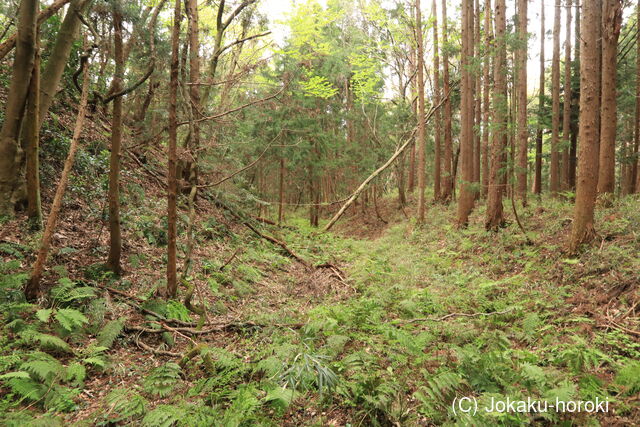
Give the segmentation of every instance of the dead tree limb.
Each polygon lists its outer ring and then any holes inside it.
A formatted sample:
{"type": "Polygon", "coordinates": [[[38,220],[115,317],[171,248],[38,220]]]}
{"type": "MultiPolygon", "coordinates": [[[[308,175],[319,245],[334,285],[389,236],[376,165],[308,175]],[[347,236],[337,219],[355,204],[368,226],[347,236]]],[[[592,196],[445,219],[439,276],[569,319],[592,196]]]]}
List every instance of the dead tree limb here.
{"type": "MultiPolygon", "coordinates": [[[[374,179],[391,165],[413,141],[413,137],[417,130],[415,127],[409,137],[403,145],[381,166],[376,170],[367,178],[363,182],[349,198],[347,201],[333,217],[324,228],[324,232],[330,230],[333,226],[340,218],[351,204],[355,201],[360,194],[368,185],[374,179]]],[[[448,94],[442,98],[438,104],[432,107],[426,115],[424,119],[425,122],[429,121],[438,109],[443,105],[444,101],[448,98],[449,94],[448,94]]]]}
{"type": "Polygon", "coordinates": [[[86,116],[88,101],[89,79],[89,68],[87,63],[83,68],[83,82],[81,99],[79,109],[69,150],[56,191],[35,263],[29,280],[26,285],[24,290],[26,298],[31,301],[36,299],[40,291],[40,282],[43,272],[47,256],[52,242],[53,234],[57,224],[58,217],[62,207],[62,203],[75,158],[83,128],[84,121],[86,116]]]}

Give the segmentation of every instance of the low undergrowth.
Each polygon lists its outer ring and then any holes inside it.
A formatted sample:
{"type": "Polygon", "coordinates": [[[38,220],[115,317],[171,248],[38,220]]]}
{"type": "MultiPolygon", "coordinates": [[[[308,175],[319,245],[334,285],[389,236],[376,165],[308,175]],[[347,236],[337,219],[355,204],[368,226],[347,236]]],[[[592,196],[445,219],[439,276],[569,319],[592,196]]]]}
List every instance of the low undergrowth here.
{"type": "Polygon", "coordinates": [[[294,217],[295,229],[264,226],[263,230],[287,242],[290,249],[314,265],[331,265],[332,269],[306,269],[275,246],[251,234],[228,227],[224,217],[211,217],[198,224],[198,259],[186,281],[196,287],[192,302],[206,307],[206,316],[192,313],[181,300],[188,288],[181,288],[180,299],[166,302],[155,297],[161,275],[163,242],[161,219],[149,212],[131,217],[134,232],[148,245],[128,255],[128,274],[117,279],[96,265],[64,264],[75,252],[59,250],[48,276],[53,285],[38,304],[25,303],[21,291],[35,244],[0,243],[0,314],[3,326],[0,347],[0,416],[3,425],[143,425],[147,426],[336,425],[521,425],[538,424],[593,425],[631,425],[640,418],[640,344],[638,340],[638,282],[640,238],[637,200],[627,199],[612,207],[598,210],[599,237],[577,257],[565,254],[563,245],[569,228],[570,204],[555,200],[533,203],[519,214],[534,244],[529,246],[514,224],[496,234],[482,230],[482,208],[477,209],[467,230],[452,227],[453,208],[432,206],[428,224],[419,228],[410,220],[391,226],[376,240],[359,240],[316,231],[294,217]],[[453,411],[452,402],[463,396],[475,397],[481,407],[495,400],[532,398],[545,401],[609,399],[609,412],[600,414],[548,412],[537,414],[479,411],[475,416],[453,411]],[[185,331],[204,330],[217,323],[225,326],[204,335],[185,331]],[[105,285],[135,297],[129,300],[105,289],[105,285]]]}

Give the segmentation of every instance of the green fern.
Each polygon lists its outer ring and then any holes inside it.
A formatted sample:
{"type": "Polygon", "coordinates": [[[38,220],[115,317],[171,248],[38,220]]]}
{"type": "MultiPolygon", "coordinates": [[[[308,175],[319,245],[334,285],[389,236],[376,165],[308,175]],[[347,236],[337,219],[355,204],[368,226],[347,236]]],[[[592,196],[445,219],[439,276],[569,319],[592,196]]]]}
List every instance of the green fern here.
{"type": "Polygon", "coordinates": [[[184,321],[191,321],[189,310],[181,303],[177,301],[172,300],[167,303],[166,308],[166,316],[170,319],[174,319],[184,321]]]}
{"type": "Polygon", "coordinates": [[[464,380],[457,373],[451,372],[442,372],[428,380],[426,385],[416,392],[416,396],[430,411],[435,411],[446,407],[449,401],[455,393],[461,390],[464,384],[464,380]]]}
{"type": "Polygon", "coordinates": [[[22,331],[20,335],[25,341],[30,342],[37,342],[42,349],[47,349],[56,351],[72,353],[73,352],[69,345],[65,341],[58,337],[53,335],[42,333],[31,329],[27,329],[22,331]]]}
{"type": "Polygon", "coordinates": [[[41,322],[46,323],[48,322],[53,311],[52,309],[41,309],[36,312],[36,316],[41,322]]]}
{"type": "Polygon", "coordinates": [[[77,405],[73,399],[79,395],[80,390],[59,386],[54,386],[47,391],[44,397],[44,408],[52,412],[71,412],[77,409],[77,405]]]}
{"type": "Polygon", "coordinates": [[[26,362],[21,365],[21,369],[31,374],[37,380],[47,383],[52,382],[55,378],[60,377],[64,374],[64,368],[61,363],[54,359],[50,360],[35,360],[26,362]]]}
{"type": "Polygon", "coordinates": [[[150,373],[144,380],[143,384],[144,390],[148,393],[163,397],[168,395],[174,388],[180,378],[181,367],[177,364],[171,362],[153,369],[150,373]]]}
{"type": "Polygon", "coordinates": [[[122,331],[124,327],[124,318],[119,319],[110,321],[101,329],[97,336],[97,341],[99,345],[103,347],[110,348],[113,344],[115,340],[122,331]]]}
{"type": "Polygon", "coordinates": [[[615,383],[623,387],[625,395],[632,395],[640,393],[640,362],[634,361],[630,361],[624,365],[618,372],[615,379],[615,383]]]}
{"type": "Polygon", "coordinates": [[[149,427],[170,427],[177,423],[185,417],[185,411],[180,407],[169,405],[160,405],[145,416],[142,421],[142,426],[149,427]]]}
{"type": "Polygon", "coordinates": [[[77,287],[75,282],[65,277],[59,280],[57,285],[51,289],[51,296],[54,302],[63,304],[67,304],[73,302],[95,297],[95,288],[84,286],[77,287]]]}
{"type": "Polygon", "coordinates": [[[86,368],[81,364],[77,362],[73,362],[67,367],[66,372],[65,381],[66,381],[74,385],[81,385],[86,377],[86,368]]]}
{"type": "Polygon", "coordinates": [[[54,316],[62,328],[69,332],[71,332],[82,327],[85,324],[89,322],[85,315],[79,311],[75,309],[69,308],[61,308],[56,311],[54,316]]]}
{"type": "Polygon", "coordinates": [[[187,413],[185,417],[177,423],[181,427],[204,426],[213,426],[218,425],[217,422],[221,417],[218,411],[210,406],[205,404],[204,402],[197,402],[199,403],[185,405],[184,408],[187,413]]]}
{"type": "Polygon", "coordinates": [[[117,423],[125,421],[130,421],[141,418],[146,412],[147,400],[139,394],[123,389],[115,389],[107,395],[105,400],[108,407],[108,411],[106,415],[108,419],[111,423],[117,423]]]}
{"type": "Polygon", "coordinates": [[[35,401],[40,400],[45,394],[47,390],[46,386],[34,380],[30,377],[27,378],[23,377],[14,377],[8,379],[6,383],[14,393],[24,399],[35,401]]]}

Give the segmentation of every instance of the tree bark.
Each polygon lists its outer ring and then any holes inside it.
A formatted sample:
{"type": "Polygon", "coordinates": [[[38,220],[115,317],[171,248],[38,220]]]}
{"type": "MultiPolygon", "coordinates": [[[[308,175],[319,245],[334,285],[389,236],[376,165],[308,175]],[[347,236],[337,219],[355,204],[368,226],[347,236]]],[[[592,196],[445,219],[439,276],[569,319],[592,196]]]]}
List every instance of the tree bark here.
{"type": "Polygon", "coordinates": [[[540,38],[541,42],[540,51],[540,64],[539,85],[538,108],[538,117],[536,141],[536,150],[533,193],[540,195],[542,190],[542,155],[544,123],[544,112],[545,72],[545,50],[544,46],[545,38],[545,7],[544,2],[540,2],[541,8],[540,20],[541,22],[540,38]]]}
{"type": "Polygon", "coordinates": [[[582,4],[581,41],[581,67],[580,72],[581,86],[579,131],[578,162],[574,216],[569,245],[570,251],[576,251],[580,245],[592,239],[595,233],[594,226],[594,211],[597,192],[597,186],[599,159],[599,130],[600,98],[599,83],[601,78],[600,67],[600,55],[598,43],[600,36],[601,13],[600,9],[601,5],[599,0],[583,0],[582,4]]]}
{"type": "Polygon", "coordinates": [[[461,64],[461,134],[460,139],[461,185],[457,211],[457,225],[464,228],[468,223],[468,217],[473,209],[475,196],[472,186],[474,179],[474,161],[473,157],[474,141],[474,134],[473,130],[474,116],[473,108],[474,104],[473,77],[470,71],[470,60],[473,54],[473,0],[464,0],[462,6],[462,41],[461,64]]]}
{"type": "Polygon", "coordinates": [[[42,227],[42,216],[39,173],[39,120],[38,120],[40,108],[40,59],[39,44],[37,41],[36,46],[35,58],[28,95],[26,112],[24,121],[25,125],[23,129],[26,155],[26,177],[27,199],[27,214],[30,223],[30,227],[34,230],[40,230],[42,227]]]}
{"type": "MultiPolygon", "coordinates": [[[[37,14],[37,18],[36,25],[38,26],[52,16],[59,10],[71,0],[56,0],[50,5],[48,7],[37,14]]],[[[18,28],[18,32],[11,35],[7,38],[4,42],[0,43],[0,61],[15,47],[17,43],[20,39],[20,32],[18,28]]],[[[29,0],[27,3],[31,3],[29,0]]]]}
{"type": "Polygon", "coordinates": [[[285,199],[284,201],[285,191],[285,184],[284,182],[286,170],[285,165],[285,158],[282,154],[280,158],[279,177],[279,195],[278,218],[278,225],[281,225],[284,219],[284,207],[285,199]]]}
{"type": "Polygon", "coordinates": [[[571,188],[570,183],[570,173],[571,163],[570,159],[571,129],[571,107],[572,103],[571,96],[571,71],[572,67],[571,62],[571,31],[572,9],[572,0],[566,0],[566,19],[565,42],[564,85],[563,119],[562,136],[563,141],[562,160],[562,186],[563,190],[567,190],[571,188]]]}
{"type": "Polygon", "coordinates": [[[18,193],[19,173],[19,165],[16,161],[19,154],[18,139],[35,59],[36,41],[36,27],[38,0],[23,0],[20,4],[18,20],[17,48],[14,60],[11,81],[7,97],[3,124],[0,130],[0,216],[13,216],[15,212],[15,203],[20,197],[18,193]]]}
{"type": "MultiPolygon", "coordinates": [[[[569,188],[575,190],[577,159],[577,146],[579,126],[578,122],[579,114],[580,84],[580,78],[575,79],[575,87],[572,87],[572,94],[574,99],[572,101],[572,116],[571,125],[572,131],[570,153],[569,188]]],[[[580,69],[580,27],[581,21],[580,4],[580,0],[575,0],[575,34],[574,43],[575,47],[574,62],[574,75],[579,77],[580,69]]]]}
{"type": "Polygon", "coordinates": [[[517,97],[517,153],[517,194],[524,207],[527,203],[527,175],[528,163],[527,159],[528,143],[527,102],[527,40],[528,36],[527,31],[527,0],[518,0],[518,34],[521,48],[516,51],[517,83],[516,95],[517,97]]]}
{"type": "Polygon", "coordinates": [[[89,65],[87,61],[84,66],[83,73],[83,80],[82,93],[72,139],[70,143],[69,151],[63,169],[56,191],[36,259],[30,278],[27,283],[24,290],[27,300],[32,301],[36,299],[40,291],[40,282],[46,260],[61,207],[64,195],[77,150],[79,141],[82,131],[87,108],[89,87],[89,65]]]}
{"type": "Polygon", "coordinates": [[[168,118],[169,123],[168,130],[169,137],[168,152],[168,166],[167,215],[168,221],[167,270],[167,277],[166,298],[174,298],[177,293],[177,270],[176,237],[177,209],[176,205],[177,193],[177,104],[179,60],[179,46],[181,11],[181,0],[175,0],[175,4],[173,22],[171,36],[171,57],[170,72],[168,118]]]}
{"type": "Polygon", "coordinates": [[[493,95],[494,123],[492,135],[491,160],[485,228],[489,230],[496,230],[504,224],[502,199],[504,188],[501,175],[504,171],[504,157],[507,141],[507,110],[506,77],[506,51],[505,36],[506,30],[505,7],[505,0],[497,0],[495,8],[495,31],[496,47],[494,69],[494,91],[493,95]]]}
{"type": "MultiPolygon", "coordinates": [[[[441,111],[437,109],[434,126],[434,200],[438,201],[441,197],[441,178],[442,162],[441,158],[442,138],[441,120],[442,116],[441,111]]],[[[434,81],[433,85],[434,91],[434,104],[438,104],[441,98],[440,85],[440,62],[438,40],[438,22],[436,0],[432,0],[433,35],[434,51],[433,55],[434,59],[434,81]]]]}
{"type": "MultiPolygon", "coordinates": [[[[108,257],[106,265],[107,269],[118,275],[122,274],[121,263],[121,247],[122,249],[120,218],[120,191],[119,187],[122,132],[122,109],[123,100],[120,95],[113,100],[110,164],[108,197],[109,203],[109,216],[110,244],[108,257]]],[[[113,86],[116,93],[122,90],[122,85],[124,70],[124,64],[122,30],[122,16],[121,5],[119,1],[114,1],[112,14],[113,18],[114,38],[114,52],[115,68],[113,86]]]]}
{"type": "Polygon", "coordinates": [[[72,45],[77,36],[81,22],[76,13],[82,13],[90,3],[90,0],[73,0],[70,5],[62,23],[44,70],[40,89],[41,93],[41,101],[39,119],[41,125],[46,116],[57,91],[66,65],[68,61],[72,45]]]}
{"type": "Polygon", "coordinates": [[[560,160],[559,143],[560,121],[560,40],[559,41],[560,30],[561,0],[555,0],[555,7],[553,33],[552,81],[552,131],[550,163],[550,192],[555,196],[560,190],[560,160]]]}
{"type": "Polygon", "coordinates": [[[490,110],[491,70],[491,54],[490,47],[492,43],[491,4],[491,0],[485,0],[484,7],[485,54],[483,60],[483,98],[482,105],[483,111],[482,144],[482,196],[486,198],[489,179],[489,141],[491,122],[490,110]]]}
{"type": "Polygon", "coordinates": [[[600,136],[599,159],[598,193],[613,193],[615,189],[615,160],[617,116],[616,86],[617,78],[617,56],[618,40],[621,28],[622,16],[622,7],[621,0],[604,0],[604,5],[602,25],[602,72],[601,95],[600,136]]]}
{"type": "MultiPolygon", "coordinates": [[[[447,96],[444,100],[444,156],[443,160],[444,164],[442,184],[442,198],[443,202],[447,203],[451,202],[453,185],[453,154],[452,131],[452,111],[450,98],[447,96]]],[[[447,2],[448,0],[442,0],[442,48],[443,70],[443,93],[447,95],[450,91],[450,82],[448,44],[447,2]]]]}
{"type": "Polygon", "coordinates": [[[418,167],[417,165],[419,200],[418,205],[417,224],[423,224],[425,219],[425,191],[426,177],[425,173],[426,147],[425,131],[423,118],[425,109],[424,84],[424,62],[422,25],[420,5],[420,0],[415,0],[416,31],[417,49],[417,89],[418,93],[417,130],[418,167]]]}
{"type": "MultiPolygon", "coordinates": [[[[474,191],[474,198],[479,199],[482,191],[477,187],[480,183],[481,173],[481,131],[482,109],[481,82],[481,73],[476,70],[474,73],[475,77],[474,86],[475,105],[474,108],[474,126],[473,130],[474,136],[474,149],[473,160],[474,178],[473,182],[476,183],[476,189],[474,191]]],[[[474,40],[473,45],[475,50],[472,56],[480,57],[480,45],[481,41],[480,36],[480,4],[479,0],[475,0],[473,17],[474,25],[474,40]]]]}
{"type": "MultiPolygon", "coordinates": [[[[636,87],[636,108],[635,115],[634,138],[632,153],[632,162],[630,166],[629,176],[626,185],[626,194],[632,194],[636,192],[640,189],[640,177],[638,173],[638,155],[640,144],[640,31],[638,31],[636,43],[637,45],[637,64],[636,87]]],[[[636,22],[640,22],[640,4],[637,8],[637,17],[636,22]]]]}

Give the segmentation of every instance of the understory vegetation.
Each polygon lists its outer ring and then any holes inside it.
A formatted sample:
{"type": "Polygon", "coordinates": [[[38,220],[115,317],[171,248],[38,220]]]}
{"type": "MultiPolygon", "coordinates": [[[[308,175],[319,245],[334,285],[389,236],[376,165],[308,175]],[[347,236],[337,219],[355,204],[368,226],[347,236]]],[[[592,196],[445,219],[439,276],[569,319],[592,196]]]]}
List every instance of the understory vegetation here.
{"type": "MultiPolygon", "coordinates": [[[[614,421],[630,425],[639,415],[637,396],[640,391],[640,344],[630,331],[627,317],[636,305],[640,214],[633,198],[598,211],[603,220],[599,243],[578,256],[566,255],[561,242],[569,228],[570,204],[546,198],[519,213],[535,245],[529,245],[514,223],[502,234],[483,231],[481,210],[464,232],[450,225],[454,210],[435,205],[429,209],[429,226],[417,227],[414,220],[399,220],[389,227],[376,219],[372,226],[379,229],[379,237],[350,237],[347,231],[372,213],[354,213],[336,234],[319,233],[294,216],[286,229],[262,224],[256,226],[287,241],[289,249],[315,265],[327,264],[329,268],[307,269],[276,246],[226,221],[223,211],[212,212],[197,230],[196,240],[201,253],[221,247],[223,256],[202,256],[179,293],[184,296],[191,282],[207,284],[197,289],[193,304],[205,303],[206,315],[194,315],[181,301],[157,299],[154,295],[162,277],[153,271],[163,263],[162,240],[150,203],[130,217],[132,231],[140,240],[139,250],[129,256],[127,269],[136,270],[120,279],[92,264],[70,267],[83,250],[69,246],[58,249],[49,281],[53,284],[39,305],[25,302],[21,287],[36,243],[2,243],[2,280],[0,290],[3,329],[0,362],[2,389],[0,412],[4,425],[255,425],[519,425],[568,422],[577,425],[608,425],[614,421]],[[503,413],[453,414],[451,404],[455,396],[475,395],[480,403],[495,399],[530,397],[547,401],[609,399],[611,411],[605,414],[509,414],[503,413]]],[[[389,198],[380,202],[384,212],[402,218],[389,198]]],[[[107,248],[96,247],[94,257],[107,248]]]]}

